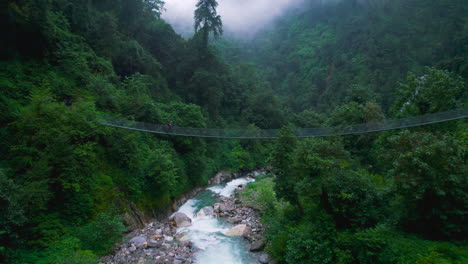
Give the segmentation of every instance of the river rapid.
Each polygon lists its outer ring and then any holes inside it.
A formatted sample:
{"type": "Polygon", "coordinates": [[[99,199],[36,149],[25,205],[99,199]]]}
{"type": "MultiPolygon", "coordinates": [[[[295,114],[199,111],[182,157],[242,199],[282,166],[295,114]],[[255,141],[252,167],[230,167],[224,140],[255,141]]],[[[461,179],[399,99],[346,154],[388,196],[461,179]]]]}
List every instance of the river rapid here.
{"type": "Polygon", "coordinates": [[[208,188],[182,205],[178,211],[187,215],[192,219],[192,226],[188,227],[178,228],[177,232],[179,236],[187,236],[195,248],[199,248],[195,254],[196,263],[209,264],[254,264],[259,263],[250,251],[248,243],[241,237],[232,237],[224,235],[233,225],[229,224],[225,219],[212,216],[196,216],[197,212],[202,208],[208,206],[212,206],[219,201],[221,197],[228,197],[233,194],[236,189],[239,185],[244,185],[255,180],[249,178],[241,178],[230,181],[226,184],[213,186],[208,188]]]}

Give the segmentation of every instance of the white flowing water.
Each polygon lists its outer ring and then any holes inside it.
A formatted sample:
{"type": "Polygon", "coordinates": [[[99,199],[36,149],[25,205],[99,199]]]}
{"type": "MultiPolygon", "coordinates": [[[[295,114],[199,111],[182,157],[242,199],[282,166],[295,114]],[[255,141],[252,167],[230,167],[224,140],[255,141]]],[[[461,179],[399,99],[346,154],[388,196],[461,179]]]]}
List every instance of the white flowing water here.
{"type": "Polygon", "coordinates": [[[193,246],[201,250],[195,254],[197,263],[204,264],[253,264],[259,263],[249,251],[247,242],[241,237],[229,237],[224,235],[232,226],[223,219],[210,216],[196,216],[196,213],[202,208],[206,206],[211,206],[219,200],[219,196],[223,196],[228,197],[233,194],[238,185],[247,183],[253,181],[253,179],[244,178],[240,178],[223,185],[212,186],[192,199],[188,200],[184,205],[180,207],[179,211],[189,216],[192,220],[192,226],[185,228],[179,228],[177,232],[186,235],[193,244],[193,246]]]}

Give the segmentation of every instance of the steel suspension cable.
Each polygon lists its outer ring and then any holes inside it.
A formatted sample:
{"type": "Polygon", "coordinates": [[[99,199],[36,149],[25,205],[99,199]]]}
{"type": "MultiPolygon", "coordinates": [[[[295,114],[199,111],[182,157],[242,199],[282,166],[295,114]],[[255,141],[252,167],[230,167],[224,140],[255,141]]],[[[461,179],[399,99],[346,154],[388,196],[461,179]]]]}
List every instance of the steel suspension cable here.
{"type": "MultiPolygon", "coordinates": [[[[299,128],[294,130],[295,135],[300,138],[317,137],[323,137],[337,135],[349,135],[376,132],[407,128],[463,119],[468,117],[468,107],[453,110],[423,115],[400,119],[342,126],[307,128],[299,128]]],[[[175,127],[170,127],[163,125],[141,122],[107,116],[101,116],[101,120],[100,124],[113,127],[144,132],[180,136],[210,138],[243,139],[268,139],[277,138],[279,134],[279,129],[228,129],[206,128],[175,127]]]]}

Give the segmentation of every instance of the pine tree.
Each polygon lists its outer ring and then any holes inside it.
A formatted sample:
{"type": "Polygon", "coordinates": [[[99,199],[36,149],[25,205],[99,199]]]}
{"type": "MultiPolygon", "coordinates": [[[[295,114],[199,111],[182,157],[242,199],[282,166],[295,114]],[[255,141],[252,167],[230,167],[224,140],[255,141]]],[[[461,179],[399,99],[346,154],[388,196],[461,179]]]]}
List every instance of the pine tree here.
{"type": "Polygon", "coordinates": [[[215,38],[217,38],[223,34],[223,30],[222,25],[221,16],[217,15],[216,9],[218,5],[217,0],[199,0],[196,6],[197,8],[195,11],[195,30],[196,34],[201,33],[202,38],[203,42],[203,46],[206,48],[208,44],[209,33],[212,32],[215,38]]]}

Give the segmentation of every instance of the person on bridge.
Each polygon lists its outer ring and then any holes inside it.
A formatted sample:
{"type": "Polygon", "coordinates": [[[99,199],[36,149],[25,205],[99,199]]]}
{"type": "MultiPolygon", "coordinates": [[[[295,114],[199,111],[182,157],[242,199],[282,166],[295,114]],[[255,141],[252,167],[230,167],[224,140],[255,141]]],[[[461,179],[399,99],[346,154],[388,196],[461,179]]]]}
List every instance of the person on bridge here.
{"type": "Polygon", "coordinates": [[[173,123],[171,120],[166,127],[167,129],[168,134],[170,132],[172,132],[173,124],[173,123]]]}

